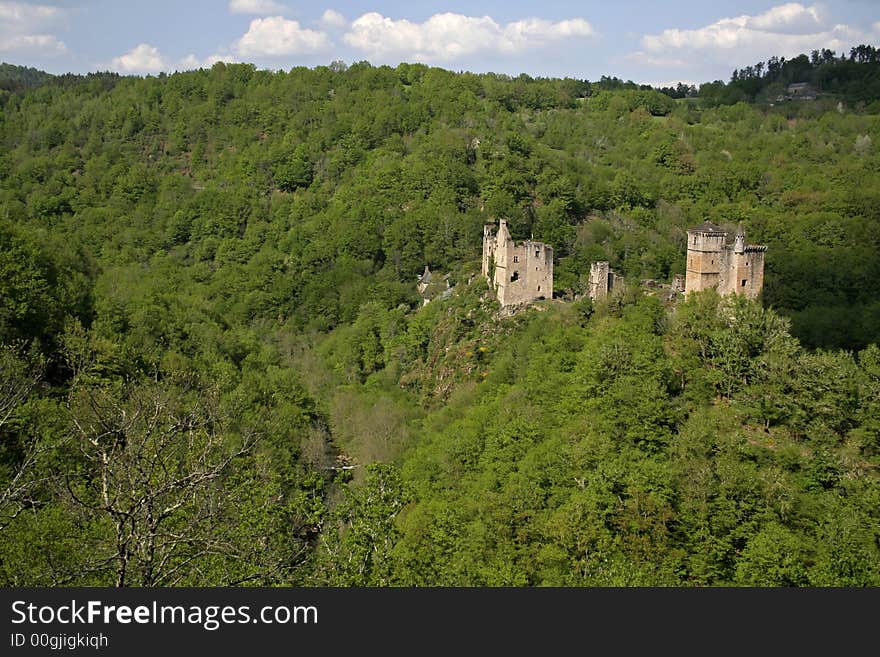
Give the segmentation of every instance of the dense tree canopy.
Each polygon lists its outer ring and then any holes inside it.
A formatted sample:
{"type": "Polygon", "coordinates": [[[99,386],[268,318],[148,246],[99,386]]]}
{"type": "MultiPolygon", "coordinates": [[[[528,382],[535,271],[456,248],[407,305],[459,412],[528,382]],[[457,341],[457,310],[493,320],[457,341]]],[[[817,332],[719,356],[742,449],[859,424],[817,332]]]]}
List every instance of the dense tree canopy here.
{"type": "MultiPolygon", "coordinates": [[[[806,59],[811,78],[824,92],[816,101],[753,104],[762,90],[726,97],[769,68],[699,89],[654,90],[607,77],[597,82],[451,72],[418,64],[375,67],[366,62],[277,72],[218,62],[212,69],[138,78],[105,73],[47,78],[15,69],[0,94],[0,582],[9,585],[168,585],[249,584],[342,585],[880,585],[880,299],[878,139],[877,95],[858,96],[853,81],[875,77],[876,52],[864,50],[846,59],[806,59]],[[707,219],[729,227],[742,222],[750,239],[768,245],[765,289],[760,303],[702,293],[669,304],[638,285],[684,272],[686,229],[707,219]],[[479,273],[482,225],[505,216],[517,240],[532,236],[555,246],[555,298],[511,317],[500,313],[479,273]],[[595,304],[584,298],[591,261],[606,260],[627,279],[627,291],[595,304]],[[423,306],[414,284],[426,265],[448,278],[453,294],[423,306]]],[[[774,62],[772,84],[802,78],[790,62],[774,62]]]]}

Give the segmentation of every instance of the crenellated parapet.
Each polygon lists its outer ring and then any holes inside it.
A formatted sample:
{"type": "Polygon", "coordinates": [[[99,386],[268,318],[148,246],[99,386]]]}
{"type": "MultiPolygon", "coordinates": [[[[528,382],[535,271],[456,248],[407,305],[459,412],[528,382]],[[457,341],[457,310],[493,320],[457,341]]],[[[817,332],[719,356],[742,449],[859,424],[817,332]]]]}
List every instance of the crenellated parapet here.
{"type": "Polygon", "coordinates": [[[744,230],[741,225],[731,245],[727,241],[728,233],[720,227],[708,221],[688,231],[687,254],[687,266],[685,284],[685,293],[713,288],[723,295],[735,293],[744,295],[750,298],[756,298],[763,288],[764,270],[764,257],[767,247],[763,245],[751,245],[746,242],[744,230]]]}

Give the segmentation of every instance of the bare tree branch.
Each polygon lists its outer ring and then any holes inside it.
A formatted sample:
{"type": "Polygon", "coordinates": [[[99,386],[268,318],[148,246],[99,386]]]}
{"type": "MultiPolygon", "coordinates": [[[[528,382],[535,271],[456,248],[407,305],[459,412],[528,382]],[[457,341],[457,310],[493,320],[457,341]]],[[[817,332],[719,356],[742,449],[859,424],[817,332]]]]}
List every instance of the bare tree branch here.
{"type": "Polygon", "coordinates": [[[123,391],[92,387],[71,397],[72,436],[92,470],[88,477],[80,475],[75,483],[66,478],[66,491],[71,501],[88,513],[105,515],[113,526],[114,555],[97,567],[114,566],[116,586],[135,584],[150,586],[176,581],[196,563],[215,555],[234,555],[233,547],[215,539],[215,516],[229,494],[222,481],[237,460],[251,453],[256,439],[245,435],[237,447],[228,447],[221,420],[209,395],[159,382],[144,382],[123,391]]]}

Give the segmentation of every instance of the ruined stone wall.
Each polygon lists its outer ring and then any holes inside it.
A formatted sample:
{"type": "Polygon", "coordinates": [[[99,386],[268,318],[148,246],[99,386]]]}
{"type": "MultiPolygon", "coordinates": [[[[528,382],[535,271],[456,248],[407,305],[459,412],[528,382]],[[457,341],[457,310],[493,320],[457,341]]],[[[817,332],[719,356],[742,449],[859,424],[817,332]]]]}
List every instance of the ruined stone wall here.
{"type": "Polygon", "coordinates": [[[498,299],[502,306],[523,303],[536,299],[552,297],[553,273],[553,248],[539,242],[527,241],[518,247],[511,242],[496,249],[496,255],[504,251],[505,258],[496,258],[495,280],[498,299]],[[500,266],[496,263],[506,259],[506,266],[500,266]]]}
{"type": "Polygon", "coordinates": [[[671,285],[671,291],[674,293],[684,293],[686,289],[685,282],[685,277],[681,274],[674,274],[671,285]]]}
{"type": "Polygon", "coordinates": [[[497,234],[492,235],[491,226],[484,227],[483,266],[482,270],[502,306],[523,303],[540,298],[551,298],[553,289],[553,248],[541,242],[527,241],[517,246],[510,237],[505,221],[501,220],[497,234]]]}
{"type": "Polygon", "coordinates": [[[606,261],[599,261],[591,264],[589,283],[589,297],[594,300],[606,297],[611,286],[610,275],[610,264],[606,261]]]}
{"type": "Polygon", "coordinates": [[[756,298],[761,292],[763,288],[765,259],[766,246],[757,245],[747,247],[746,252],[748,259],[747,263],[749,270],[751,283],[746,293],[749,298],[756,298]]]}
{"type": "Polygon", "coordinates": [[[490,225],[484,225],[482,267],[481,272],[484,277],[489,277],[492,269],[492,265],[494,258],[494,252],[496,244],[496,239],[494,231],[494,226],[490,225]]]}
{"type": "Polygon", "coordinates": [[[589,297],[594,300],[600,299],[605,297],[615,289],[622,289],[625,280],[610,268],[610,263],[606,261],[599,261],[591,264],[588,293],[589,297]]]}
{"type": "Polygon", "coordinates": [[[512,252],[512,242],[497,241],[494,257],[494,286],[497,298],[505,305],[504,301],[509,295],[508,291],[510,279],[517,275],[516,271],[513,267],[518,264],[517,255],[512,252]]]}
{"type": "Polygon", "coordinates": [[[751,299],[757,298],[763,286],[764,252],[766,247],[758,246],[748,246],[743,253],[730,253],[726,276],[724,277],[723,284],[718,287],[719,294],[742,294],[751,299]]]}

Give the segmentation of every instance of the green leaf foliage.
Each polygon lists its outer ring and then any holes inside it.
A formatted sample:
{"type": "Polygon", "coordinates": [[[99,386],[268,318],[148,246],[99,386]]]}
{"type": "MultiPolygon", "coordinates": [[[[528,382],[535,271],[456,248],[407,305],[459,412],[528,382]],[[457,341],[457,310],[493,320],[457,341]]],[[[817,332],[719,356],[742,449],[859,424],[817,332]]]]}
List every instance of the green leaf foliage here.
{"type": "Polygon", "coordinates": [[[47,76],[3,64],[0,76],[0,585],[677,586],[880,586],[880,278],[876,51],[863,46],[843,58],[823,52],[736,73],[735,80],[659,90],[605,77],[595,82],[452,72],[417,64],[374,66],[366,62],[272,71],[241,63],[141,79],[110,74],[47,76]],[[741,222],[751,240],[768,246],[762,298],[662,295],[659,286],[684,273],[687,229],[707,219],[731,229],[741,222]],[[516,312],[500,308],[480,272],[482,226],[506,217],[514,238],[546,241],[554,247],[554,296],[516,312]],[[590,264],[602,260],[623,277],[627,290],[599,300],[587,299],[590,264]],[[814,100],[773,101],[794,81],[812,82],[822,93],[814,100]]]}

